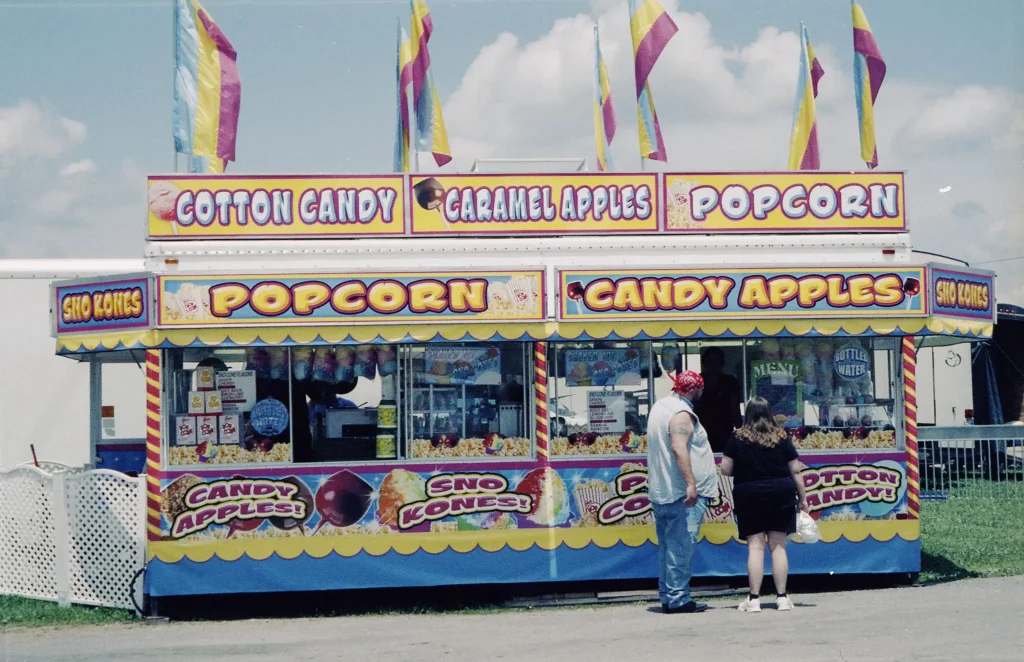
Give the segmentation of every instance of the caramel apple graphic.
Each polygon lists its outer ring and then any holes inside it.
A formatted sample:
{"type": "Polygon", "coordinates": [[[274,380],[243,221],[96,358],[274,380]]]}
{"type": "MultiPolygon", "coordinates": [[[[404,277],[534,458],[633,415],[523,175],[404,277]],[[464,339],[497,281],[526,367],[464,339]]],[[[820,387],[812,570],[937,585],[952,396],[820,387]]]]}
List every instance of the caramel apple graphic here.
{"type": "Polygon", "coordinates": [[[446,229],[450,231],[450,227],[441,208],[444,195],[444,188],[438,179],[432,177],[422,180],[414,186],[414,197],[418,205],[423,209],[428,211],[432,210],[437,211],[445,225],[446,229]]]}

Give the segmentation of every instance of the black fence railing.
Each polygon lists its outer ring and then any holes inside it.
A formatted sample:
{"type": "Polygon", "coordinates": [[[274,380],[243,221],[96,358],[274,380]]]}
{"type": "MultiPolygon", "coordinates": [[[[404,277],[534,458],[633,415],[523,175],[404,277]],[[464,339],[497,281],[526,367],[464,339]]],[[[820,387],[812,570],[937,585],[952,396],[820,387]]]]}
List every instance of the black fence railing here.
{"type": "Polygon", "coordinates": [[[997,425],[993,426],[919,427],[919,465],[921,498],[925,500],[964,497],[983,497],[1024,500],[1024,425],[997,425]]]}

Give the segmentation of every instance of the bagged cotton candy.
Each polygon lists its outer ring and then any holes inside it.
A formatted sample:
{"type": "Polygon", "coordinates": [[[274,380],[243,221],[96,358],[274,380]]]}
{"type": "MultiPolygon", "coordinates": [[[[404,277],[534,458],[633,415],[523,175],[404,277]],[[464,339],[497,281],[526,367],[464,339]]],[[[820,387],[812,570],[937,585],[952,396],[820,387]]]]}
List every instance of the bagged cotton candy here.
{"type": "Polygon", "coordinates": [[[378,370],[379,374],[383,377],[394,375],[397,371],[397,355],[396,348],[391,345],[381,345],[377,347],[376,354],[378,370]]]}
{"type": "Polygon", "coordinates": [[[309,378],[314,356],[314,350],[310,347],[297,347],[292,351],[293,373],[296,380],[303,381],[309,378]]]}
{"type": "Polygon", "coordinates": [[[335,381],[339,383],[346,382],[351,382],[355,380],[355,373],[354,369],[356,354],[354,347],[342,345],[335,348],[335,381]]]}
{"type": "Polygon", "coordinates": [[[675,372],[677,369],[677,362],[680,355],[680,351],[677,343],[672,342],[668,342],[663,345],[661,352],[661,359],[663,370],[670,372],[675,372]]]}
{"type": "Polygon", "coordinates": [[[357,377],[360,376],[369,379],[373,379],[376,375],[377,362],[376,349],[373,345],[362,345],[357,347],[355,359],[355,373],[357,377]]]}
{"type": "Polygon", "coordinates": [[[779,341],[773,338],[767,338],[762,342],[761,347],[762,358],[765,360],[778,360],[780,357],[780,345],[779,341]]]}
{"type": "Polygon", "coordinates": [[[820,533],[816,521],[808,514],[802,511],[797,514],[796,532],[790,536],[794,541],[806,544],[810,544],[815,543],[821,540],[820,533]]]}
{"type": "Polygon", "coordinates": [[[329,347],[320,347],[315,350],[314,354],[311,379],[315,382],[326,383],[334,383],[336,378],[336,361],[334,348],[329,347]]]}
{"type": "Polygon", "coordinates": [[[247,348],[245,352],[246,360],[246,368],[255,372],[258,378],[270,378],[270,357],[267,348],[258,347],[247,348]]]}
{"type": "Polygon", "coordinates": [[[269,377],[274,380],[283,381],[287,380],[288,376],[288,351],[284,348],[273,348],[268,351],[269,357],[269,377]]]}

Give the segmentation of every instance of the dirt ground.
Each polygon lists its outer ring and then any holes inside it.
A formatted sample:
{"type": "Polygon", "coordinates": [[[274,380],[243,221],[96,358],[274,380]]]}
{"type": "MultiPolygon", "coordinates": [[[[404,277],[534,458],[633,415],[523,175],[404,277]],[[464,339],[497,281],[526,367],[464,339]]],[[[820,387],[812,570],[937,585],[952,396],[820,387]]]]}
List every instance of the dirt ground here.
{"type": "Polygon", "coordinates": [[[182,623],[55,629],[13,630],[0,634],[0,661],[113,660],[356,660],[391,661],[433,660],[478,662],[493,660],[619,661],[656,660],[810,660],[1024,660],[1024,578],[971,580],[928,587],[793,596],[798,606],[793,612],[776,612],[772,597],[764,599],[765,611],[759,614],[739,613],[733,601],[712,601],[713,610],[699,615],[662,615],[647,605],[626,605],[600,608],[548,609],[481,614],[413,615],[182,623]]]}

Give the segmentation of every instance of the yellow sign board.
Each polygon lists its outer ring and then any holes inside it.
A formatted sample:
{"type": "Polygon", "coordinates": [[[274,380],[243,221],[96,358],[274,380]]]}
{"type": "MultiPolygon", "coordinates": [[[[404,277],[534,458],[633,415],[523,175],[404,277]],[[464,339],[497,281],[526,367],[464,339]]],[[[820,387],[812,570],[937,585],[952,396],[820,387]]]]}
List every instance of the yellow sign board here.
{"type": "Polygon", "coordinates": [[[174,175],[148,178],[148,232],[151,239],[349,238],[354,237],[399,236],[405,233],[404,178],[400,175],[370,176],[267,176],[225,177],[174,175]]]}
{"type": "Polygon", "coordinates": [[[906,230],[904,178],[903,173],[828,173],[805,171],[788,173],[702,173],[664,174],[665,230],[671,233],[698,233],[885,232],[900,232],[906,230]]]}
{"type": "Polygon", "coordinates": [[[659,211],[657,174],[634,174],[581,173],[572,175],[556,174],[490,174],[409,176],[411,235],[516,235],[652,233],[658,230],[659,211]]]}

